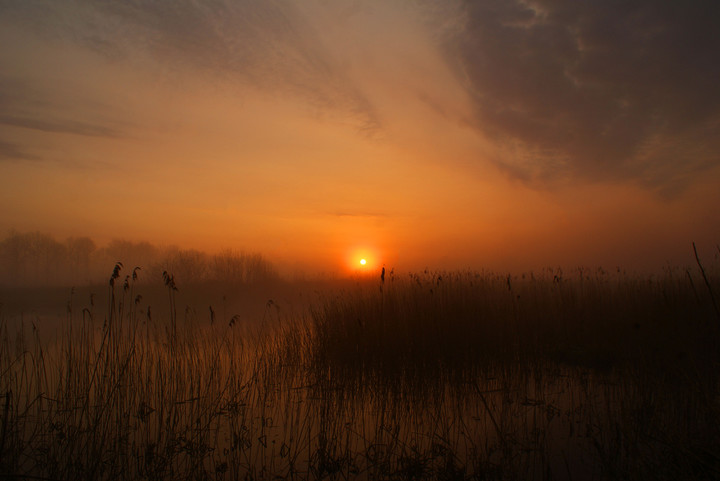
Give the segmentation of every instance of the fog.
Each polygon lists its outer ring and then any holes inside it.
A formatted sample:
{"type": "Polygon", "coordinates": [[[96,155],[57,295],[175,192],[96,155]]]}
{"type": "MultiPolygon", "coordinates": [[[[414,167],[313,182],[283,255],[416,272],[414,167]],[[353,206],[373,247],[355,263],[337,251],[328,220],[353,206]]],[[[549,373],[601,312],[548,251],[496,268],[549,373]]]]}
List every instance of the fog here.
{"type": "Polygon", "coordinates": [[[299,273],[281,275],[280,267],[260,253],[226,249],[214,253],[168,245],[155,245],[150,242],[116,239],[102,246],[90,237],[69,237],[63,240],[42,232],[21,232],[13,230],[0,241],[0,315],[7,320],[39,322],[45,326],[44,332],[51,332],[60,320],[84,310],[101,314],[106,311],[113,291],[118,301],[150,318],[167,319],[170,309],[168,295],[171,290],[180,316],[187,320],[228,322],[234,317],[247,327],[256,328],[262,324],[302,315],[312,302],[373,275],[342,279],[318,275],[304,276],[299,273]]]}
{"type": "Polygon", "coordinates": [[[69,237],[61,241],[48,234],[37,232],[21,233],[13,230],[0,243],[0,285],[7,287],[57,287],[107,283],[117,262],[121,263],[123,268],[121,279],[129,278],[136,267],[143,273],[136,277],[138,282],[161,281],[163,271],[173,275],[177,283],[192,284],[207,282],[219,282],[231,284],[258,284],[277,280],[279,276],[275,267],[259,253],[249,253],[228,249],[212,254],[194,249],[182,249],[176,246],[157,246],[147,242],[116,239],[101,247],[90,237],[69,237]]]}

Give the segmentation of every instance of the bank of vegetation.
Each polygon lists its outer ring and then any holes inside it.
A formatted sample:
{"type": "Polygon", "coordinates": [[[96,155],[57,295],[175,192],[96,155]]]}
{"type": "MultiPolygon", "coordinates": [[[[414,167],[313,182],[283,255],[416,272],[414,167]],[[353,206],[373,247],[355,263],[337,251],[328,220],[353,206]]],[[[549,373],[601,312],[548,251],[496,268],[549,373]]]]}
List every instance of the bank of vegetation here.
{"type": "Polygon", "coordinates": [[[424,479],[565,480],[718,479],[720,472],[720,322],[714,298],[720,287],[717,269],[697,266],[666,270],[662,276],[640,277],[600,269],[565,272],[550,269],[523,277],[471,272],[430,272],[359,279],[346,288],[319,295],[303,315],[284,315],[265,299],[268,314],[261,324],[245,324],[242,313],[220,313],[218,308],[194,311],[183,308],[183,285],[167,270],[161,284],[165,294],[162,306],[147,306],[138,272],[117,265],[103,299],[92,304],[73,299],[55,340],[45,340],[33,318],[0,319],[0,473],[19,479],[424,479]]]}

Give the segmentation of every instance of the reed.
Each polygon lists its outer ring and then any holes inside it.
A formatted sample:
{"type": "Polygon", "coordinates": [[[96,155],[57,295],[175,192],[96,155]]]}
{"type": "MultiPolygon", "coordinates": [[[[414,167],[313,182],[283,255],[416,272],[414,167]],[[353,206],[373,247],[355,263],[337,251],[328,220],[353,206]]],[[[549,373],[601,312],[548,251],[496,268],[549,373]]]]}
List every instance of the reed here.
{"type": "Polygon", "coordinates": [[[311,311],[313,330],[313,357],[317,366],[384,373],[395,371],[415,371],[424,379],[430,369],[439,377],[442,372],[463,372],[478,366],[501,363],[508,364],[552,361],[573,365],[610,369],[624,364],[643,363],[650,366],[663,359],[689,352],[711,356],[718,331],[712,320],[713,304],[706,298],[698,302],[691,285],[675,272],[667,272],[665,276],[645,279],[600,270],[590,272],[581,269],[569,276],[549,269],[539,275],[505,276],[467,272],[445,272],[414,274],[396,280],[381,291],[371,284],[359,285],[356,290],[332,297],[311,311]]]}
{"type": "MultiPolygon", "coordinates": [[[[362,281],[340,293],[327,294],[303,316],[285,318],[268,301],[262,327],[249,325],[242,314],[219,318],[211,306],[206,317],[176,309],[183,292],[169,272],[163,278],[168,301],[151,311],[137,290],[138,268],[122,280],[123,265],[117,264],[108,287],[106,313],[98,318],[93,302],[79,310],[73,293],[59,334],[45,342],[34,319],[23,318],[17,324],[0,315],[0,393],[3,399],[0,433],[0,474],[9,479],[484,479],[716,479],[720,474],[720,435],[718,330],[710,297],[694,291],[682,269],[668,269],[663,277],[639,278],[619,272],[546,270],[536,275],[514,276],[467,272],[430,272],[362,281]]],[[[707,283],[717,286],[717,280],[706,272],[707,283]]]]}

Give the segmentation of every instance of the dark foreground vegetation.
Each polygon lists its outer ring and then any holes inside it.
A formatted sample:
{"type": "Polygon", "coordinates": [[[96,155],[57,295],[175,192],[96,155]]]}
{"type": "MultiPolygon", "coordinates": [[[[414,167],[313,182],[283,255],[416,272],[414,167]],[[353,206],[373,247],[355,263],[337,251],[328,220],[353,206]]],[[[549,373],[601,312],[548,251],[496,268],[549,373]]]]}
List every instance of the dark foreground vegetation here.
{"type": "Polygon", "coordinates": [[[71,303],[56,339],[44,340],[34,319],[2,319],[0,326],[0,479],[212,479],[298,479],[673,480],[720,479],[720,319],[712,295],[720,290],[716,270],[668,269],[663,276],[640,278],[617,272],[579,270],[570,274],[549,270],[533,275],[511,277],[467,272],[428,273],[361,280],[342,292],[328,293],[302,316],[284,316],[270,304],[263,325],[245,325],[239,316],[219,314],[218,309],[184,310],[172,275],[164,275],[164,304],[149,310],[133,277],[118,266],[103,305],[71,303]]]}

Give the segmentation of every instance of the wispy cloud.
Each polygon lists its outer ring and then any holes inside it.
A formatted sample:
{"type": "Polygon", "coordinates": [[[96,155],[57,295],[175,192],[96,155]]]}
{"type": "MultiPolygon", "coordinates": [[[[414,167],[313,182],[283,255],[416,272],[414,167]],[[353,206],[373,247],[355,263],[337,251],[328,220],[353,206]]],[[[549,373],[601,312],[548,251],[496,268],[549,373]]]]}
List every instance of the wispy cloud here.
{"type": "MultiPolygon", "coordinates": [[[[398,100],[378,96],[358,78],[367,74],[366,65],[335,45],[339,38],[348,45],[371,44],[380,32],[400,31],[404,14],[415,8],[422,23],[414,26],[441,51],[456,83],[444,85],[446,92],[462,84],[471,104],[471,115],[444,104],[439,91],[418,91],[415,96],[441,118],[478,132],[491,148],[477,152],[478,163],[492,162],[511,176],[539,188],[575,181],[631,181],[664,192],[682,189],[708,169],[719,166],[720,136],[720,40],[714,20],[720,16],[720,3],[704,0],[683,3],[669,0],[607,1],[522,0],[424,1],[387,7],[388,2],[331,2],[295,0],[109,1],[94,0],[8,0],[0,3],[0,15],[9,22],[50,40],[69,43],[131,66],[140,60],[165,67],[168,76],[187,75],[260,90],[271,96],[299,98],[314,112],[341,118],[359,132],[377,132],[384,129],[386,102],[398,100]],[[344,20],[376,9],[364,19],[346,32],[344,20]],[[395,16],[386,25],[381,15],[390,10],[395,16]]],[[[93,136],[121,136],[116,124],[86,116],[64,116],[52,111],[6,108],[0,122],[16,127],[93,136]]],[[[20,83],[0,85],[0,99],[17,98],[13,105],[28,105],[20,83]]],[[[399,65],[408,60],[406,47],[388,41],[382,48],[399,65]]],[[[413,83],[408,74],[389,78],[399,93],[413,83]]],[[[456,168],[468,168],[465,161],[456,168]]]]}
{"type": "Polygon", "coordinates": [[[20,147],[18,145],[0,140],[0,161],[13,161],[24,160],[35,161],[39,160],[39,157],[24,150],[20,147]]]}
{"type": "Polygon", "coordinates": [[[380,212],[368,211],[339,211],[330,213],[331,216],[338,217],[352,217],[361,218],[359,217],[368,218],[383,218],[388,217],[388,214],[380,212]]]}
{"type": "Polygon", "coordinates": [[[7,2],[4,15],[13,15],[18,21],[36,29],[40,35],[59,37],[99,53],[110,59],[125,60],[146,56],[153,62],[167,65],[169,69],[217,79],[232,84],[248,84],[269,92],[299,96],[321,109],[339,112],[352,117],[361,131],[376,128],[380,125],[371,103],[344,72],[341,59],[336,58],[325,45],[322,34],[308,17],[311,13],[298,7],[298,1],[238,1],[208,0],[200,2],[185,0],[162,2],[106,2],[94,0],[70,0],[61,3],[40,0],[36,2],[7,2]]]}
{"type": "Polygon", "coordinates": [[[58,120],[53,120],[17,117],[5,115],[0,115],[0,124],[5,125],[36,130],[44,132],[67,133],[86,136],[109,137],[113,138],[121,136],[121,132],[114,128],[107,126],[87,123],[80,121],[66,119],[58,120]]]}

